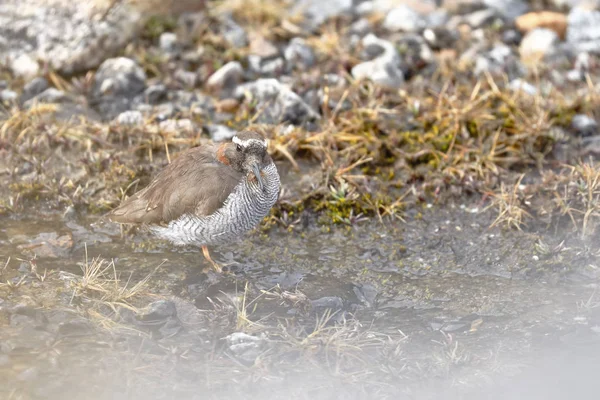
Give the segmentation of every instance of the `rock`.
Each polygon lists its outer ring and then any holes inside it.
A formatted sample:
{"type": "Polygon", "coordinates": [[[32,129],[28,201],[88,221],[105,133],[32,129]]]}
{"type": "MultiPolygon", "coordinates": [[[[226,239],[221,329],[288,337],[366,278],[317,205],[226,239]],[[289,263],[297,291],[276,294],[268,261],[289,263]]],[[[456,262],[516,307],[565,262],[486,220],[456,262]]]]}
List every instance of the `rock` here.
{"type": "Polygon", "coordinates": [[[20,100],[23,103],[48,89],[49,85],[48,81],[42,77],[37,77],[32,80],[25,85],[20,100]]]}
{"type": "Polygon", "coordinates": [[[159,127],[162,131],[166,132],[179,133],[183,132],[188,134],[196,131],[196,128],[193,122],[189,119],[168,119],[160,122],[159,127]]]}
{"type": "Polygon", "coordinates": [[[584,7],[576,7],[572,9],[567,18],[567,29],[566,40],[571,47],[577,52],[587,52],[595,54],[600,54],[600,11],[590,10],[584,7]]]}
{"type": "Polygon", "coordinates": [[[159,40],[159,47],[164,51],[169,53],[174,51],[177,47],[177,36],[175,33],[169,32],[165,32],[160,35],[159,40]]]}
{"type": "Polygon", "coordinates": [[[329,0],[325,1],[321,0],[297,0],[291,14],[297,13],[301,13],[304,17],[303,21],[306,25],[306,29],[312,31],[319,27],[324,22],[329,19],[348,13],[353,9],[353,0],[329,0]]]}
{"type": "Polygon", "coordinates": [[[350,27],[350,33],[362,37],[371,32],[372,31],[372,27],[370,21],[364,18],[361,18],[353,23],[350,27]]]}
{"type": "Polygon", "coordinates": [[[191,88],[195,87],[198,77],[196,73],[195,72],[187,71],[181,68],[178,68],[174,73],[174,77],[178,82],[182,83],[185,87],[190,88],[191,88]]]}
{"type": "Polygon", "coordinates": [[[496,44],[493,49],[486,53],[476,52],[480,54],[476,59],[474,70],[475,75],[479,76],[486,71],[495,74],[507,74],[511,80],[526,74],[526,69],[514,54],[509,46],[502,44],[496,44]]]}
{"type": "Polygon", "coordinates": [[[514,29],[510,29],[505,31],[502,33],[502,41],[504,44],[511,45],[519,45],[523,37],[520,32],[514,29]]]}
{"type": "Polygon", "coordinates": [[[97,71],[95,77],[92,91],[95,103],[102,114],[108,119],[112,119],[119,115],[121,112],[129,110],[134,97],[144,91],[145,87],[146,74],[142,68],[134,61],[128,58],[122,57],[108,59],[103,62],[97,71]]]}
{"type": "Polygon", "coordinates": [[[162,84],[157,84],[148,87],[144,92],[144,98],[147,103],[152,104],[157,104],[165,100],[166,100],[168,92],[166,86],[162,84]]]}
{"type": "Polygon", "coordinates": [[[454,47],[454,45],[458,39],[458,37],[455,31],[452,31],[444,27],[439,27],[435,28],[429,28],[425,29],[423,33],[423,37],[426,41],[428,45],[432,48],[436,50],[443,49],[450,49],[454,47]]]}
{"type": "MultiPolygon", "coordinates": [[[[491,9],[482,9],[469,14],[465,16],[461,19],[458,19],[457,22],[463,22],[467,24],[474,29],[480,28],[488,25],[495,21],[499,17],[499,13],[495,10],[491,9]]],[[[455,28],[455,24],[450,24],[450,28],[455,28]]]]}
{"type": "Polygon", "coordinates": [[[222,20],[220,26],[221,33],[224,37],[227,42],[232,46],[236,48],[242,48],[248,46],[248,38],[246,33],[243,28],[236,23],[232,18],[228,17],[222,20]]]}
{"type": "Polygon", "coordinates": [[[14,102],[18,99],[18,95],[17,93],[13,91],[8,89],[3,89],[5,90],[0,90],[0,101],[3,102],[14,102]]]}
{"type": "Polygon", "coordinates": [[[16,77],[20,77],[28,79],[32,78],[38,75],[40,69],[38,63],[27,54],[21,54],[13,59],[10,64],[11,71],[16,77]]]}
{"type": "Polygon", "coordinates": [[[225,339],[228,345],[228,349],[237,359],[246,363],[253,363],[256,359],[263,351],[266,343],[264,338],[249,335],[242,332],[235,332],[225,337],[225,339]]]}
{"type": "Polygon", "coordinates": [[[536,95],[538,91],[536,87],[527,82],[520,79],[513,79],[509,84],[509,88],[514,91],[521,91],[530,95],[536,95]]]}
{"type": "Polygon", "coordinates": [[[290,70],[295,68],[304,69],[312,67],[315,62],[315,55],[313,49],[307,45],[305,40],[301,38],[293,38],[284,51],[284,57],[290,70]]]}
{"type": "Polygon", "coordinates": [[[51,87],[23,103],[25,108],[29,108],[33,105],[39,103],[55,104],[58,103],[68,102],[72,100],[72,98],[62,91],[52,87],[51,87]]]}
{"type": "Polygon", "coordinates": [[[586,115],[582,114],[578,114],[573,117],[571,124],[573,130],[578,136],[585,137],[594,136],[598,134],[598,125],[596,121],[592,118],[586,115]]]}
{"type": "Polygon", "coordinates": [[[63,2],[39,0],[2,0],[0,9],[0,63],[6,63],[10,60],[22,60],[28,76],[36,75],[39,70],[34,64],[36,60],[43,64],[48,63],[50,68],[64,74],[83,72],[96,67],[103,61],[117,53],[129,43],[139,28],[140,14],[129,6],[123,5],[114,7],[102,19],[97,17],[106,11],[106,7],[99,7],[97,2],[63,2]]]}
{"type": "Polygon", "coordinates": [[[513,21],[514,20],[521,15],[526,13],[529,9],[527,2],[523,0],[483,0],[483,2],[487,7],[495,10],[500,13],[503,17],[509,21],[513,21]]]}
{"type": "Polygon", "coordinates": [[[214,125],[209,125],[207,128],[212,140],[215,142],[220,142],[227,141],[233,138],[237,132],[235,130],[223,125],[216,124],[214,125]]]}
{"type": "Polygon", "coordinates": [[[277,48],[270,42],[266,40],[263,36],[256,33],[250,33],[250,43],[249,50],[250,54],[258,56],[262,58],[267,58],[276,57],[279,53],[277,48]]]}
{"type": "Polygon", "coordinates": [[[106,95],[110,94],[115,95],[131,96],[133,94],[137,94],[144,90],[145,86],[146,75],[143,69],[133,60],[123,57],[109,59],[103,62],[96,73],[94,83],[94,91],[102,95],[106,95]]]}
{"type": "Polygon", "coordinates": [[[555,31],[561,40],[565,38],[567,26],[567,18],[565,14],[556,12],[546,11],[542,11],[540,12],[532,12],[519,16],[515,21],[516,27],[523,33],[527,33],[537,28],[546,28],[555,31]]]}
{"type": "Polygon", "coordinates": [[[420,30],[425,27],[425,20],[411,8],[404,5],[402,5],[391,10],[386,16],[383,23],[383,27],[388,30],[394,32],[400,31],[405,32],[415,32],[420,30]]]}
{"type": "Polygon", "coordinates": [[[540,59],[555,52],[557,44],[559,40],[558,34],[554,31],[546,28],[536,28],[525,35],[520,44],[519,51],[522,59],[527,60],[535,60],[540,59]]]}
{"type": "Polygon", "coordinates": [[[404,75],[400,68],[400,58],[393,44],[390,42],[380,39],[373,34],[368,34],[362,41],[363,46],[378,49],[383,52],[379,56],[372,60],[361,63],[353,67],[351,72],[353,77],[358,80],[367,79],[384,88],[394,90],[400,88],[404,83],[404,75]]]}
{"type": "Polygon", "coordinates": [[[237,87],[233,95],[239,99],[245,98],[248,101],[253,101],[257,103],[256,108],[262,110],[258,117],[258,122],[263,123],[278,123],[287,122],[298,125],[311,121],[317,120],[320,116],[306,104],[299,95],[294,92],[287,86],[282,84],[276,79],[260,79],[237,87]]]}
{"type": "Polygon", "coordinates": [[[143,125],[144,121],[143,114],[139,111],[126,111],[118,115],[116,119],[116,123],[123,126],[139,126],[143,125]]]}
{"type": "Polygon", "coordinates": [[[219,90],[225,88],[234,88],[241,80],[243,76],[243,70],[242,66],[239,62],[235,61],[231,61],[226,64],[213,73],[207,80],[207,87],[213,90],[219,90]]]}
{"type": "Polygon", "coordinates": [[[55,232],[51,232],[49,233],[41,233],[33,239],[32,239],[30,243],[17,246],[18,250],[26,251],[34,254],[39,257],[54,258],[62,258],[67,257],[74,245],[72,234],[67,234],[60,236],[55,232]]]}
{"type": "Polygon", "coordinates": [[[285,68],[285,64],[284,60],[280,57],[268,59],[263,58],[259,56],[253,55],[249,55],[248,60],[249,66],[251,71],[257,74],[264,76],[269,76],[278,75],[282,73],[285,68]]]}

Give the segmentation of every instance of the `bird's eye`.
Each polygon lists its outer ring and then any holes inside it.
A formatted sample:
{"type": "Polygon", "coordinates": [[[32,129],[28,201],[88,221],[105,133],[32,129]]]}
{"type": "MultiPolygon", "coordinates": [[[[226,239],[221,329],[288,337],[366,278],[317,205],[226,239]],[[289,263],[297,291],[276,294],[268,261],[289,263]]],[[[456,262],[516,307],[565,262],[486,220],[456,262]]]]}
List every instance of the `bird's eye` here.
{"type": "Polygon", "coordinates": [[[242,149],[241,145],[237,144],[236,146],[236,150],[239,152],[243,151],[242,150],[242,149]]]}

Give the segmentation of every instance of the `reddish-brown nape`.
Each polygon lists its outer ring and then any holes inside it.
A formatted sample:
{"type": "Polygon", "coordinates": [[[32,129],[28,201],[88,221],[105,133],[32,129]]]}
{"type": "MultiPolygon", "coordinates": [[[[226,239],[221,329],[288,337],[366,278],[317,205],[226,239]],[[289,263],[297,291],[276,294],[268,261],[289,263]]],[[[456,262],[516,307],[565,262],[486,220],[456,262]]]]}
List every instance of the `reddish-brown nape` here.
{"type": "Polygon", "coordinates": [[[217,151],[216,156],[217,160],[223,164],[229,166],[230,162],[229,161],[225,155],[225,151],[228,144],[229,143],[221,143],[217,151]]]}

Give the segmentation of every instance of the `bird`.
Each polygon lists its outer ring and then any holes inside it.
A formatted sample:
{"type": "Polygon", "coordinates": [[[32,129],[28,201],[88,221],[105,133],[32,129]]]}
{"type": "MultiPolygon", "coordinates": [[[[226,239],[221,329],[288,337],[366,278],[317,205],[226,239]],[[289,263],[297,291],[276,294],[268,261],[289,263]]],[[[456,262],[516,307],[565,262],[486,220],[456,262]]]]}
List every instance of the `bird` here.
{"type": "Polygon", "coordinates": [[[147,186],[134,194],[107,215],[111,221],[123,224],[138,224],[146,227],[158,238],[165,239],[178,246],[196,245],[201,247],[203,255],[216,271],[222,272],[221,266],[212,259],[207,246],[228,243],[238,239],[259,224],[278,200],[281,185],[278,170],[267,150],[268,142],[256,129],[246,129],[237,133],[230,142],[199,146],[184,151],[161,171],[147,186]]]}

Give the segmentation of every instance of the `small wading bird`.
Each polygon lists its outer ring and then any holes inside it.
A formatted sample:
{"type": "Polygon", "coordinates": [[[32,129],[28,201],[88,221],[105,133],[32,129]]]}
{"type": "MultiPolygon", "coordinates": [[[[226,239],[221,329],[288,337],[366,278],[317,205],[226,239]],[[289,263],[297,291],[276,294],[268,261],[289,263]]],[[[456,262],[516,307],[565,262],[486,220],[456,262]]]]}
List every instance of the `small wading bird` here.
{"type": "Polygon", "coordinates": [[[218,272],[222,269],[210,256],[207,245],[222,244],[235,240],[254,227],[265,217],[278,198],[280,186],[280,179],[275,165],[267,151],[267,141],[262,135],[252,130],[244,130],[233,137],[232,142],[196,147],[183,152],[170,164],[145,188],[137,192],[107,216],[114,222],[129,224],[141,224],[147,226],[157,237],[171,241],[174,245],[197,245],[202,247],[203,255],[218,272]]]}

